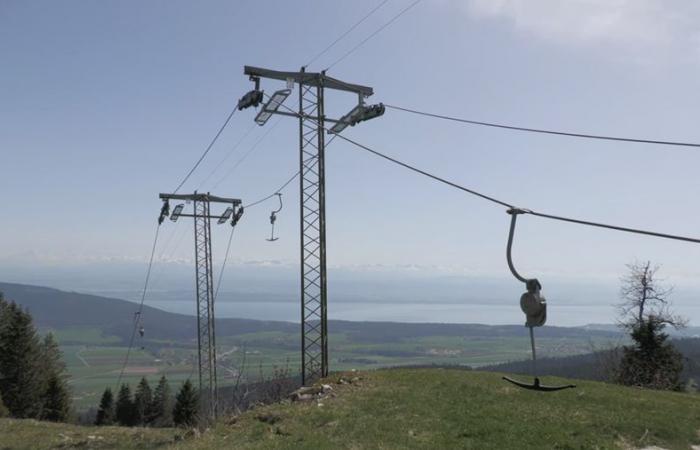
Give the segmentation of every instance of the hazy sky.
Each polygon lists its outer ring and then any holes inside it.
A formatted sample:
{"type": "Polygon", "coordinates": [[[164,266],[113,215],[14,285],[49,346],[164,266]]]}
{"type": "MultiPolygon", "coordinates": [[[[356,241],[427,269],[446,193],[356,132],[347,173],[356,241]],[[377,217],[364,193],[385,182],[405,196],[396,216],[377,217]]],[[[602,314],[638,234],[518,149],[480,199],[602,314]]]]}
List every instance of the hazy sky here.
{"type": "MultiPolygon", "coordinates": [[[[245,64],[295,71],[380,2],[278,1],[0,1],[0,131],[2,216],[0,254],[5,267],[27,262],[65,265],[117,261],[143,262],[148,256],[160,204],[157,193],[173,190],[207,145],[239,97],[252,87],[242,72],[245,64]]],[[[694,1],[612,0],[424,0],[329,72],[333,77],[375,87],[373,100],[473,119],[582,132],[700,142],[700,4],[694,1]]],[[[700,236],[699,149],[593,141],[506,131],[433,120],[390,110],[382,117],[346,130],[349,137],[457,182],[521,206],[552,213],[691,236],[700,236]]],[[[504,209],[412,174],[338,140],[327,148],[328,266],[371,271],[378,268],[410,266],[409,274],[422,270],[453,274],[508,276],[504,253],[509,219],[504,209]]],[[[697,285],[699,246],[522,217],[516,239],[516,262],[526,276],[591,279],[620,277],[626,263],[636,258],[656,260],[673,280],[697,285]]],[[[198,189],[251,201],[271,193],[295,171],[298,160],[298,123],[290,118],[273,119],[264,129],[255,127],[223,165],[222,160],[253,123],[254,110],[238,113],[184,191],[198,189]],[[234,164],[267,131],[269,135],[232,171],[234,164]]],[[[232,272],[238,263],[294,265],[298,258],[298,184],[284,191],[284,208],[277,223],[280,241],[266,243],[273,201],[247,211],[235,239],[232,272]]],[[[308,69],[322,70],[409,4],[407,0],[391,0],[308,69]]],[[[164,225],[158,254],[167,259],[192,259],[191,223],[164,225]]],[[[353,107],[353,95],[328,95],[327,113],[338,116],[353,107]]],[[[228,229],[223,226],[216,230],[214,246],[218,258],[223,252],[228,229]]],[[[284,84],[266,81],[262,87],[270,93],[284,84]]]]}

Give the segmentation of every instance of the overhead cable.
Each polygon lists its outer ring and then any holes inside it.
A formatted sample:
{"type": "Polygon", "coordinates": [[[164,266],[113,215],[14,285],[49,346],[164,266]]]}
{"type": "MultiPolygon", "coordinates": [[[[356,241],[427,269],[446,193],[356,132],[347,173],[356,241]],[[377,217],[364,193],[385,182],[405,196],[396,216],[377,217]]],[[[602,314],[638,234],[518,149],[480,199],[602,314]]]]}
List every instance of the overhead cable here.
{"type": "Polygon", "coordinates": [[[360,42],[328,66],[326,70],[329,70],[340,62],[346,58],[379,33],[394,22],[404,14],[415,6],[423,0],[416,0],[408,6],[402,10],[388,21],[372,33],[366,38],[360,42]]]}
{"type": "Polygon", "coordinates": [[[505,124],[488,122],[460,118],[417,110],[388,104],[384,104],[385,107],[410,113],[429,117],[475,125],[527,132],[591,139],[628,142],[636,143],[666,145],[673,146],[696,147],[700,147],[699,143],[680,142],[676,141],[656,140],[633,138],[613,136],[578,133],[544,129],[531,128],[505,124]]]}
{"type": "Polygon", "coordinates": [[[212,189],[216,188],[235,171],[238,167],[259,145],[274,129],[280,122],[282,118],[278,118],[276,122],[269,127],[261,137],[257,139],[253,145],[238,159],[224,176],[217,182],[213,185],[212,189]]]}
{"type": "MultiPolygon", "coordinates": [[[[528,209],[522,209],[523,213],[553,220],[561,221],[595,227],[662,238],[688,242],[700,244],[700,239],[652,231],[645,230],[622,226],[607,224],[543,213],[528,209]]],[[[515,208],[512,204],[495,198],[457,184],[391,157],[368,147],[342,135],[338,134],[337,136],[355,146],[391,162],[445,184],[481,198],[508,208],[515,208]]]]}
{"type": "Polygon", "coordinates": [[[204,179],[199,183],[200,187],[206,183],[224,164],[234,153],[235,151],[247,137],[257,126],[254,122],[248,129],[229,150],[225,156],[220,161],[204,179]]]}
{"type": "MultiPolygon", "coordinates": [[[[297,171],[281,186],[276,190],[272,193],[264,197],[249,204],[244,206],[245,209],[255,206],[264,202],[274,197],[278,194],[282,192],[295,178],[299,176],[300,172],[297,171]]],[[[327,148],[333,141],[337,135],[333,135],[325,146],[327,148]]],[[[288,108],[290,111],[294,111],[288,108]]]]}
{"type": "Polygon", "coordinates": [[[305,64],[304,67],[308,67],[320,57],[333,47],[362,23],[385,4],[390,0],[383,0],[382,2],[370,11],[358,21],[336,39],[319,53],[313,57],[310,61],[305,64]]]}
{"type": "Polygon", "coordinates": [[[200,157],[174,191],[176,194],[179,190],[186,182],[206,156],[230,121],[238,108],[234,107],[219,130],[218,131],[210,143],[206,148],[200,157]]]}
{"type": "Polygon", "coordinates": [[[156,231],[152,247],[144,285],[138,310],[134,316],[134,324],[128,348],[117,382],[117,389],[121,382],[123,375],[128,364],[130,354],[133,346],[136,333],[140,323],[141,323],[141,317],[143,310],[144,303],[149,283],[157,244],[159,235],[160,225],[157,225],[156,231]]]}

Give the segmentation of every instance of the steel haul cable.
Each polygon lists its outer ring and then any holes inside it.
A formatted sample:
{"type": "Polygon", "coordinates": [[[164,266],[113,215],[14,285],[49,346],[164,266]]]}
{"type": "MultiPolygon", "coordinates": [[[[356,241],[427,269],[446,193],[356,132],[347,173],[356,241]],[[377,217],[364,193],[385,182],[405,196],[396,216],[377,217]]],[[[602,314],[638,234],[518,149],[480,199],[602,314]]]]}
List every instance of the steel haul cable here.
{"type": "Polygon", "coordinates": [[[132,331],[128,348],[117,382],[117,390],[119,388],[123,375],[128,364],[129,357],[131,352],[138,327],[141,322],[141,316],[146,295],[150,279],[160,229],[160,225],[157,225],[156,231],[152,247],[147,271],[138,311],[135,315],[134,320],[134,326],[132,331]]]}
{"type": "Polygon", "coordinates": [[[416,0],[405,8],[376,30],[366,38],[360,42],[328,66],[326,70],[329,70],[343,60],[353,53],[368,41],[378,34],[390,25],[415,6],[423,0],[416,0]]]}
{"type": "MultiPolygon", "coordinates": [[[[548,219],[602,228],[631,233],[700,244],[700,239],[628,227],[601,223],[585,220],[543,213],[527,209],[523,209],[524,213],[548,219]]],[[[430,178],[473,195],[477,196],[494,203],[510,208],[515,207],[511,204],[465,187],[425,171],[384,154],[368,147],[344,136],[337,135],[342,139],[358,147],[393,163],[430,178]]]]}
{"type": "Polygon", "coordinates": [[[314,62],[323,55],[345,37],[361,24],[374,13],[378,10],[385,4],[390,0],[383,0],[382,2],[370,11],[364,16],[341,35],[304,65],[304,67],[307,67],[314,62]]]}
{"type": "Polygon", "coordinates": [[[216,142],[223,131],[226,127],[237,110],[237,107],[234,106],[233,110],[230,113],[223,124],[218,131],[210,143],[197,161],[185,177],[180,183],[174,191],[176,194],[183,185],[184,185],[206,156],[216,142]]]}
{"type": "Polygon", "coordinates": [[[383,104],[387,108],[397,110],[423,116],[481,126],[534,133],[546,134],[591,139],[615,141],[637,143],[700,148],[700,144],[696,143],[660,140],[656,140],[611,136],[569,132],[554,130],[532,128],[496,123],[472,120],[416,110],[388,104],[383,104]]]}
{"type": "MultiPolygon", "coordinates": [[[[344,136],[338,133],[334,133],[334,135],[357,147],[369,152],[377,156],[415,172],[452,187],[489,201],[496,204],[510,208],[516,208],[513,204],[503,201],[474,190],[465,187],[428,172],[389,156],[344,136]]],[[[700,239],[645,230],[622,226],[601,223],[585,220],[543,213],[528,209],[523,209],[523,213],[553,220],[579,224],[587,226],[603,228],[619,231],[644,235],[687,242],[700,244],[700,239]]],[[[299,117],[303,117],[283,104],[282,106],[299,117]]],[[[326,132],[331,132],[327,128],[326,132]]]]}

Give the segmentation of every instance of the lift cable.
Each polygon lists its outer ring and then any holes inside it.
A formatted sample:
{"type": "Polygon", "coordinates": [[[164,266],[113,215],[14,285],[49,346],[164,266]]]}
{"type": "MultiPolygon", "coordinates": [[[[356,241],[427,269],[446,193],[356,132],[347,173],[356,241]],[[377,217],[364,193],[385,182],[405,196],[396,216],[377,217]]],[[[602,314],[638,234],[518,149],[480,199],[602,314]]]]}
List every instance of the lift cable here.
{"type": "MultiPolygon", "coordinates": [[[[228,153],[213,170],[199,184],[199,189],[202,189],[203,187],[223,164],[226,161],[232,156],[235,151],[256,126],[254,123],[233,146],[228,153]]],[[[163,257],[168,249],[177,229],[182,221],[175,222],[175,229],[163,246],[162,251],[158,259],[162,260],[163,257]]],[[[218,186],[226,178],[232,174],[235,169],[240,163],[242,158],[235,163],[233,168],[218,182],[214,186],[214,188],[218,186]]],[[[253,144],[252,148],[248,150],[244,156],[245,158],[270,132],[268,131],[253,144]]],[[[172,258],[184,235],[180,235],[177,239],[176,246],[171,253],[169,258],[172,258]]]]}
{"type": "MultiPolygon", "coordinates": [[[[543,213],[527,209],[522,209],[523,213],[532,215],[548,219],[573,223],[589,226],[603,228],[625,232],[695,243],[700,244],[700,239],[645,230],[601,223],[555,215],[543,213]]],[[[396,164],[442,183],[497,204],[510,208],[516,208],[511,204],[465,187],[420,169],[377,151],[346,137],[339,134],[337,136],[359,148],[363,149],[373,154],[396,164]]]]}
{"type": "Polygon", "coordinates": [[[305,68],[309,66],[333,47],[350,33],[361,24],[374,13],[378,10],[385,4],[390,0],[383,0],[382,2],[370,11],[358,21],[342,34],[337,38],[330,44],[303,66],[305,68]]]}
{"type": "Polygon", "coordinates": [[[224,258],[220,270],[216,288],[214,294],[214,302],[218,297],[219,291],[223,277],[224,272],[229,255],[235,228],[235,226],[232,226],[231,229],[224,258]]]}
{"type": "MultiPolygon", "coordinates": [[[[299,176],[300,172],[297,171],[281,186],[276,190],[272,193],[264,197],[249,204],[244,206],[245,209],[256,206],[274,197],[279,193],[280,193],[293,181],[299,176]]],[[[328,148],[333,141],[337,135],[333,135],[326,145],[325,147],[328,148]]],[[[298,115],[299,114],[288,108],[288,109],[298,115]]]]}
{"type": "Polygon", "coordinates": [[[135,314],[133,330],[132,331],[128,348],[117,382],[117,389],[119,388],[123,375],[128,364],[130,354],[133,347],[135,336],[140,323],[145,299],[150,279],[160,229],[160,225],[158,223],[152,247],[147,271],[141,298],[138,310],[135,314]]]}
{"type": "Polygon", "coordinates": [[[214,137],[210,143],[206,148],[200,157],[184,178],[173,192],[177,193],[179,190],[186,182],[206,156],[230,121],[232,117],[235,113],[237,109],[235,105],[233,109],[230,113],[223,124],[214,137]]]}
{"type": "Polygon", "coordinates": [[[299,171],[297,171],[278,189],[271,194],[265,197],[244,206],[245,209],[247,209],[258,205],[274,197],[283,190],[294,180],[299,176],[299,171]]]}
{"type": "Polygon", "coordinates": [[[423,0],[415,0],[415,1],[395,15],[389,21],[385,23],[372,33],[366,38],[360,42],[328,66],[326,70],[329,70],[343,60],[362,46],[368,41],[378,34],[415,6],[423,0]]]}
{"type": "Polygon", "coordinates": [[[469,124],[519,131],[555,135],[592,139],[627,142],[649,144],[690,147],[700,147],[700,143],[695,143],[672,141],[656,140],[632,138],[612,136],[577,133],[554,130],[531,128],[504,124],[480,121],[460,118],[417,110],[388,104],[384,104],[384,107],[415,114],[440,119],[447,120],[469,124]]]}
{"type": "Polygon", "coordinates": [[[280,122],[282,118],[278,118],[276,122],[272,124],[258,140],[236,161],[226,174],[213,185],[212,189],[216,188],[232,174],[245,159],[253,152],[258,148],[260,143],[271,133],[280,122]]]}
{"type": "Polygon", "coordinates": [[[242,143],[252,132],[257,126],[254,122],[230,149],[227,153],[204,179],[199,183],[200,190],[204,184],[208,182],[211,178],[224,164],[235,152],[239,148],[242,143]]]}

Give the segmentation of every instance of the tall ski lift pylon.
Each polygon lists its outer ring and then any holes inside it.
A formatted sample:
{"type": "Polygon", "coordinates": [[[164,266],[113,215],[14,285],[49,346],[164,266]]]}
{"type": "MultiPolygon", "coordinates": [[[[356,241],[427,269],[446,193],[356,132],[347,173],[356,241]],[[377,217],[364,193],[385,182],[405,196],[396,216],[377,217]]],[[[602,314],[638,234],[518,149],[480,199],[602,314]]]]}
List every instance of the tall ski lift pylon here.
{"type": "Polygon", "coordinates": [[[216,418],[218,410],[217,400],[216,345],[214,303],[214,288],[212,262],[211,229],[211,219],[216,219],[219,225],[230,219],[231,226],[235,226],[240,219],[243,212],[241,199],[219,197],[206,193],[199,193],[195,191],[194,194],[167,194],[161,193],[160,197],[164,202],[159,219],[161,224],[170,211],[169,200],[181,200],[193,204],[193,213],[183,213],[185,205],[179,204],[173,209],[170,218],[174,223],[181,217],[192,217],[194,221],[194,234],[196,273],[196,294],[199,391],[202,415],[210,421],[216,418]],[[222,203],[230,206],[220,215],[211,215],[210,210],[211,203],[222,203]]]}
{"type": "Polygon", "coordinates": [[[307,385],[328,374],[327,297],[326,239],[325,143],[326,123],[334,124],[329,133],[341,133],[344,128],[382,115],[385,111],[382,104],[368,106],[364,104],[365,99],[374,93],[371,87],[348,83],[326,75],[325,71],[318,73],[307,72],[303,66],[299,72],[278,71],[245,65],[244,72],[255,84],[254,89],[244,95],[237,104],[239,109],[258,106],[266,98],[259,86],[261,78],[277,80],[286,82],[286,87],[274,92],[256,115],[255,122],[263,126],[274,113],[299,119],[300,216],[301,316],[301,370],[302,384],[307,385]],[[327,88],[357,95],[357,105],[340,119],[326,118],[324,93],[327,88]],[[297,112],[285,107],[286,111],[280,110],[296,84],[298,87],[299,101],[297,112]]]}

